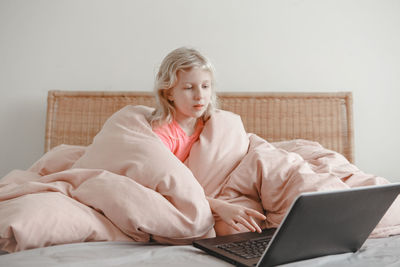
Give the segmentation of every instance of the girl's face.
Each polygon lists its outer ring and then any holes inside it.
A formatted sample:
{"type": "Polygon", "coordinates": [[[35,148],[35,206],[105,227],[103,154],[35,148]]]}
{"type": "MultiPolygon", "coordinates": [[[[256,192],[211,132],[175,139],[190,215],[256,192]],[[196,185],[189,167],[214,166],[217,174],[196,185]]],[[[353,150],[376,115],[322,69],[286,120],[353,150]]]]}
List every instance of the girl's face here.
{"type": "Polygon", "coordinates": [[[210,102],[212,91],[211,85],[212,81],[212,74],[208,71],[194,67],[188,70],[180,70],[177,74],[177,83],[167,93],[168,100],[172,101],[176,111],[176,121],[185,120],[191,118],[198,118],[202,116],[206,110],[210,102]]]}

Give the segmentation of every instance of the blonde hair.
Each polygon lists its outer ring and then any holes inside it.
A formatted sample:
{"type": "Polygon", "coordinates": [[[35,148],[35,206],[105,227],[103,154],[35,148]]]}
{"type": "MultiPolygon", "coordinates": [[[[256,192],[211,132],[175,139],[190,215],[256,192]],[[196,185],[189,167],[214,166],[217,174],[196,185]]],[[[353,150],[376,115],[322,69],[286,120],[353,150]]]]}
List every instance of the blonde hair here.
{"type": "Polygon", "coordinates": [[[156,108],[152,114],[151,123],[153,126],[171,122],[175,115],[175,108],[172,102],[167,99],[167,91],[175,86],[177,82],[177,73],[181,70],[188,70],[194,67],[209,71],[212,77],[211,86],[212,93],[210,102],[203,116],[203,120],[207,120],[211,115],[213,111],[217,106],[217,99],[215,87],[215,69],[209,60],[199,52],[193,48],[181,47],[170,52],[163,60],[155,79],[154,89],[156,100],[156,108]]]}

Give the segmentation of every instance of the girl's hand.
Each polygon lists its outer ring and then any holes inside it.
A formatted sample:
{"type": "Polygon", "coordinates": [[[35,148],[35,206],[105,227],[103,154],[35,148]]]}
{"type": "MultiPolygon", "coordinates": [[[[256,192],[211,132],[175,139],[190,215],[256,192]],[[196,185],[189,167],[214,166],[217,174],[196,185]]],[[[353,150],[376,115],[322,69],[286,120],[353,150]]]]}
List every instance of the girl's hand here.
{"type": "Polygon", "coordinates": [[[222,200],[207,198],[210,204],[211,209],[215,213],[226,223],[230,226],[237,231],[241,231],[237,224],[239,223],[246,227],[249,230],[253,232],[257,231],[257,232],[261,233],[261,229],[255,221],[254,218],[261,220],[265,220],[267,218],[263,214],[253,209],[234,204],[232,204],[222,200]]]}

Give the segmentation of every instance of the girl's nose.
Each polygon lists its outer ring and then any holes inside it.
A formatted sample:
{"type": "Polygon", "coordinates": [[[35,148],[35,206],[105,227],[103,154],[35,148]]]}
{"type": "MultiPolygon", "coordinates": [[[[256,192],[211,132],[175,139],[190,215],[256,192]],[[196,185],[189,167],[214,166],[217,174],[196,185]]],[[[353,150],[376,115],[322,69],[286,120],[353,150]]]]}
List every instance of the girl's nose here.
{"type": "Polygon", "coordinates": [[[195,99],[201,99],[203,95],[202,88],[200,87],[196,87],[195,94],[195,99]]]}

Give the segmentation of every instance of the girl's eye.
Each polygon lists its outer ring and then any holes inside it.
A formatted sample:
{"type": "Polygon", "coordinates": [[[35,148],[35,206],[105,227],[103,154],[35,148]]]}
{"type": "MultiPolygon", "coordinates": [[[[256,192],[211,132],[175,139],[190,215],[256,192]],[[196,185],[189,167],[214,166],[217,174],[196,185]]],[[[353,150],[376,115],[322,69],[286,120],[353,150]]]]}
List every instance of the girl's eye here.
{"type": "Polygon", "coordinates": [[[205,89],[209,88],[209,85],[203,85],[202,88],[205,89]]]}

